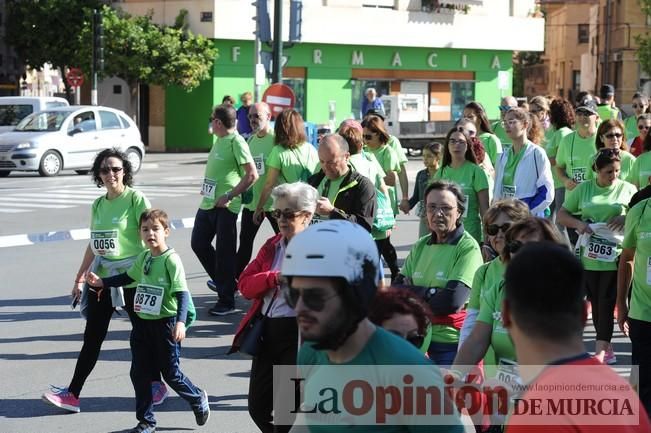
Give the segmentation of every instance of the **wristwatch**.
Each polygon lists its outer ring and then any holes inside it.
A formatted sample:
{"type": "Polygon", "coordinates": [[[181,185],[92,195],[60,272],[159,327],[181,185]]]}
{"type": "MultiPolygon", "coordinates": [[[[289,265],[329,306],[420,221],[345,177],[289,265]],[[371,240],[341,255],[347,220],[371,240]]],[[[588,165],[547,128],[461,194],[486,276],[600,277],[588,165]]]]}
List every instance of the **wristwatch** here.
{"type": "Polygon", "coordinates": [[[228,200],[228,201],[232,200],[233,196],[232,191],[232,190],[225,193],[227,194],[225,194],[228,200]]]}

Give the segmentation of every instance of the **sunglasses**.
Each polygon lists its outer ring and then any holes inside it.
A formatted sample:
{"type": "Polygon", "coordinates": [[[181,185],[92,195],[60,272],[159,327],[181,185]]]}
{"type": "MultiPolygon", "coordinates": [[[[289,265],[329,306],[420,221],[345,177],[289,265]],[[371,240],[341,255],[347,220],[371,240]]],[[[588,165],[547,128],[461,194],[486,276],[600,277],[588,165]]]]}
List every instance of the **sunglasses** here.
{"type": "Polygon", "coordinates": [[[296,212],[292,211],[281,211],[279,208],[271,212],[272,217],[277,220],[281,218],[281,217],[285,219],[286,220],[293,220],[299,215],[303,212],[299,211],[296,212]]]}
{"type": "MultiPolygon", "coordinates": [[[[421,348],[425,339],[425,336],[418,334],[414,335],[407,335],[404,339],[419,349],[421,348]]],[[[402,338],[403,338],[402,335],[397,332],[393,331],[390,331],[394,334],[402,338]]]]}
{"type": "Polygon", "coordinates": [[[638,130],[649,130],[651,127],[651,126],[639,125],[638,126],[638,130]]]}
{"type": "Polygon", "coordinates": [[[475,136],[477,132],[473,130],[465,129],[461,127],[459,127],[455,130],[458,132],[464,133],[469,136],[472,137],[474,137],[475,136]]]}
{"type": "Polygon", "coordinates": [[[621,133],[607,133],[609,134],[605,134],[605,137],[610,139],[615,138],[619,138],[623,137],[623,134],[621,133]]]}
{"type": "Polygon", "coordinates": [[[513,240],[513,241],[508,242],[506,246],[510,254],[514,254],[521,249],[524,244],[523,243],[523,242],[517,240],[513,240]]]}
{"type": "Polygon", "coordinates": [[[605,148],[601,148],[595,158],[596,159],[599,155],[612,156],[618,156],[620,152],[620,149],[605,148]]]}
{"type": "Polygon", "coordinates": [[[515,107],[507,106],[500,106],[498,107],[500,111],[504,112],[508,112],[509,111],[513,108],[515,107]]]}
{"type": "Polygon", "coordinates": [[[309,309],[315,312],[319,312],[323,310],[327,301],[337,296],[337,293],[326,295],[326,292],[320,288],[296,289],[286,284],[283,288],[283,293],[285,300],[290,307],[294,309],[298,302],[299,298],[303,299],[303,304],[309,309]]]}
{"type": "Polygon", "coordinates": [[[501,225],[493,224],[491,224],[486,227],[486,231],[488,235],[493,236],[497,235],[500,230],[504,233],[509,229],[512,224],[512,223],[508,222],[501,225]]]}
{"type": "Polygon", "coordinates": [[[123,169],[123,167],[103,167],[99,169],[100,173],[105,175],[110,173],[110,172],[114,173],[118,173],[122,171],[123,169]]]}

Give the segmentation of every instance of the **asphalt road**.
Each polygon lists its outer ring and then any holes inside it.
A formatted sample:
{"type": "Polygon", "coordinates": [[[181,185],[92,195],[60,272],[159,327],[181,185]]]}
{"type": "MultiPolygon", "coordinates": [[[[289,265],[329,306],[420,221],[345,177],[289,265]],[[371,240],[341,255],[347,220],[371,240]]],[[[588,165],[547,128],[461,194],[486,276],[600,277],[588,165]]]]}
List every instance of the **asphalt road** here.
{"type": "MultiPolygon", "coordinates": [[[[87,241],[83,239],[93,199],[101,193],[87,177],[65,172],[57,178],[41,178],[32,174],[16,174],[0,179],[0,286],[3,295],[0,304],[0,364],[4,373],[0,393],[0,429],[1,433],[98,432],[121,432],[136,425],[133,391],[129,377],[130,354],[128,345],[129,323],[124,315],[113,320],[98,363],[81,394],[81,414],[67,414],[42,402],[40,396],[51,385],[68,386],[81,344],[84,324],[76,310],[70,310],[69,293],[87,241]]],[[[156,409],[159,431],[178,432],[188,431],[249,433],[256,430],[247,413],[248,378],[251,361],[238,355],[226,355],[236,326],[243,313],[216,319],[206,313],[217,297],[205,287],[206,275],[190,248],[190,225],[196,211],[206,154],[152,154],[147,157],[142,170],[136,177],[136,187],[145,192],[154,206],[165,209],[177,224],[168,243],[177,250],[182,258],[198,312],[198,321],[189,331],[182,352],[182,370],[199,386],[207,390],[212,411],[211,419],[206,426],[199,428],[195,425],[193,414],[182,399],[174,395],[156,409]]],[[[400,259],[404,259],[417,236],[418,222],[416,216],[401,216],[392,238],[400,259]]],[[[630,344],[619,333],[614,340],[620,364],[630,363],[630,344]]],[[[266,222],[258,235],[254,252],[273,233],[266,222]]],[[[409,178],[413,180],[423,165],[419,157],[408,163],[409,178]]],[[[249,303],[237,297],[237,307],[245,311],[249,303]]],[[[591,326],[586,333],[587,341],[595,337],[591,326]]]]}

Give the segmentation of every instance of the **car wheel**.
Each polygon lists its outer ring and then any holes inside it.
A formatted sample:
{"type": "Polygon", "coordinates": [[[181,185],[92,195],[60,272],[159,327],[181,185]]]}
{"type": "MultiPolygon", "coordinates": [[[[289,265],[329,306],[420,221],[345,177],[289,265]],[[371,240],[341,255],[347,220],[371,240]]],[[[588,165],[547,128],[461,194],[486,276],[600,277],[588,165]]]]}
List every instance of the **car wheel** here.
{"type": "Polygon", "coordinates": [[[8,177],[11,172],[12,171],[7,170],[5,171],[0,171],[0,178],[4,177],[8,177]]]}
{"type": "Polygon", "coordinates": [[[41,159],[39,166],[39,175],[49,177],[58,175],[62,168],[63,162],[61,156],[55,151],[50,150],[46,152],[41,159]]]}
{"type": "Polygon", "coordinates": [[[134,174],[138,172],[141,168],[142,162],[142,158],[140,152],[137,150],[132,148],[127,150],[126,155],[127,158],[131,164],[132,168],[132,173],[134,174]]]}
{"type": "Polygon", "coordinates": [[[75,170],[76,173],[80,175],[86,175],[91,171],[89,170],[75,170]]]}

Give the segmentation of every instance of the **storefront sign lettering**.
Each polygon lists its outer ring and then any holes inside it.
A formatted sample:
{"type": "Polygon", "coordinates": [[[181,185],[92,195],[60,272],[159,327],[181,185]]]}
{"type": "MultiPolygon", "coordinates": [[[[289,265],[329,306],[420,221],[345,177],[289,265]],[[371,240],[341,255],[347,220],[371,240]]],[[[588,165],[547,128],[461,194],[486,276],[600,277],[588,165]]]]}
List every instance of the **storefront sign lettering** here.
{"type": "Polygon", "coordinates": [[[320,49],[317,49],[313,50],[313,64],[322,64],[321,55],[322,57],[322,52],[320,49]]]}
{"type": "Polygon", "coordinates": [[[234,46],[233,45],[231,55],[232,53],[232,61],[233,63],[237,63],[240,55],[240,46],[234,46]]]}
{"type": "Polygon", "coordinates": [[[433,68],[435,68],[439,66],[435,63],[437,58],[437,53],[432,53],[428,56],[427,61],[428,65],[433,68]]]}
{"type": "Polygon", "coordinates": [[[492,62],[491,67],[493,69],[498,69],[498,71],[501,67],[499,59],[500,58],[496,55],[495,55],[492,62]]]}
{"type": "Polygon", "coordinates": [[[402,64],[399,52],[395,52],[393,56],[392,65],[393,66],[402,66],[402,64]]]}
{"type": "Polygon", "coordinates": [[[364,59],[363,52],[361,51],[353,51],[352,56],[352,65],[364,65],[364,59]]]}

